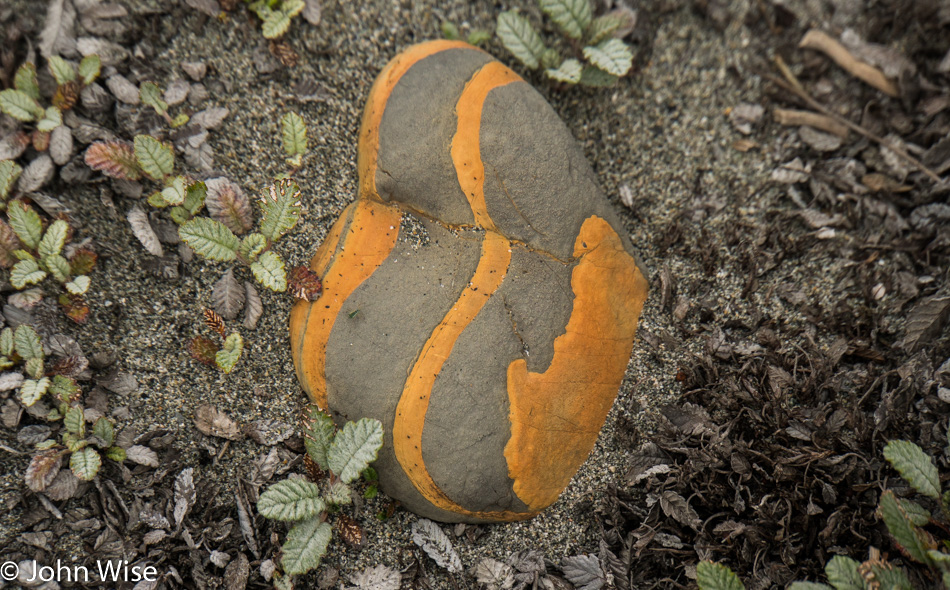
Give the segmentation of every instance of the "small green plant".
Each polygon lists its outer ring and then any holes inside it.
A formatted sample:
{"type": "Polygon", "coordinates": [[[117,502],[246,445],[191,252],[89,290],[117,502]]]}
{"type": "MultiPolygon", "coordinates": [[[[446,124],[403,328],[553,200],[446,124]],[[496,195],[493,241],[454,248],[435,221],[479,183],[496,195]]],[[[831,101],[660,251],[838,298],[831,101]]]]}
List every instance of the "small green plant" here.
{"type": "Polygon", "coordinates": [[[17,120],[26,123],[35,123],[33,142],[38,151],[44,151],[41,146],[49,144],[49,133],[62,124],[62,112],[71,108],[77,100],[83,88],[91,84],[98,78],[101,67],[101,59],[96,55],[86,56],[76,68],[69,62],[58,56],[49,57],[48,67],[56,82],[57,89],[52,99],[52,105],[48,107],[41,106],[42,99],[35,66],[30,63],[24,63],[18,69],[14,77],[14,88],[0,91],[0,110],[17,120]]]}
{"type": "Polygon", "coordinates": [[[221,338],[221,345],[207,337],[199,335],[192,338],[188,346],[189,352],[193,358],[208,365],[216,366],[225,373],[230,373],[239,359],[243,350],[243,339],[237,331],[228,334],[224,319],[215,310],[205,309],[204,316],[206,325],[221,338]]]}
{"type": "Polygon", "coordinates": [[[288,31],[293,19],[305,9],[306,5],[305,0],[245,0],[248,4],[248,9],[255,13],[262,22],[263,36],[268,39],[276,39],[281,37],[288,31]]]}
{"type": "MultiPolygon", "coordinates": [[[[950,490],[942,490],[938,470],[933,460],[917,445],[910,441],[892,440],[883,448],[884,457],[929,506],[904,498],[898,498],[892,490],[885,490],[879,501],[878,513],[901,554],[907,558],[928,568],[945,589],[950,590],[950,540],[937,540],[925,527],[932,525],[946,532],[950,526],[950,490]]],[[[914,590],[904,569],[882,558],[878,550],[871,548],[869,559],[862,562],[837,554],[826,563],[825,571],[829,584],[799,581],[793,582],[788,590],[914,590]]],[[[744,590],[744,586],[737,576],[726,566],[704,560],[697,568],[697,579],[700,590],[744,590]]],[[[947,434],[950,444],[950,429],[947,434]]]]}
{"type": "Polygon", "coordinates": [[[308,148],[307,131],[304,120],[296,113],[292,112],[288,112],[281,119],[281,129],[282,145],[284,150],[288,157],[286,161],[294,170],[299,169],[302,165],[302,159],[308,148]]]}
{"type": "Polygon", "coordinates": [[[301,479],[287,479],[271,486],[262,494],[257,504],[258,512],[266,518],[294,523],[282,548],[281,564],[284,574],[289,576],[305,573],[317,568],[331,538],[332,528],[327,521],[330,515],[339,511],[340,507],[351,502],[352,490],[349,484],[364,474],[366,480],[375,480],[375,471],[368,471],[383,443],[383,430],[380,421],[366,418],[348,423],[338,432],[331,417],[312,405],[305,421],[305,441],[307,456],[328,476],[319,484],[301,479]]]}
{"type": "Polygon", "coordinates": [[[590,0],[539,0],[540,8],[558,27],[568,39],[571,55],[565,58],[557,48],[546,46],[540,35],[527,19],[512,11],[501,12],[497,19],[496,34],[506,49],[528,68],[535,69],[542,68],[548,78],[561,83],[601,87],[613,85],[619,77],[626,75],[631,69],[633,56],[629,46],[621,40],[612,36],[624,25],[624,20],[613,13],[594,18],[590,0]]]}
{"type": "MultiPolygon", "coordinates": [[[[471,45],[479,46],[490,40],[492,35],[490,31],[476,29],[471,31],[465,39],[471,45]]],[[[449,21],[444,21],[441,26],[441,31],[444,38],[450,40],[461,40],[463,37],[458,27],[453,23],[449,21]]]]}

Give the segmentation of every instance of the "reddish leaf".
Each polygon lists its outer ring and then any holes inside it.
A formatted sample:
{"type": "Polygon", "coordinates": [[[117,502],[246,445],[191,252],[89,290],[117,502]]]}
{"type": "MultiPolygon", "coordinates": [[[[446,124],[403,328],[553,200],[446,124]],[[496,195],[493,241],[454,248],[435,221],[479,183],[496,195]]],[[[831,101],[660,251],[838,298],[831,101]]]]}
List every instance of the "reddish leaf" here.
{"type": "Polygon", "coordinates": [[[322,285],[318,274],[306,266],[298,266],[291,269],[288,279],[288,284],[291,292],[295,298],[312,301],[318,298],[322,290],[322,285]]]}
{"type": "Polygon", "coordinates": [[[48,149],[50,141],[50,132],[46,132],[37,130],[34,130],[32,136],[33,148],[40,152],[44,152],[48,149]]]}
{"type": "Polygon", "coordinates": [[[85,162],[92,169],[102,171],[105,175],[122,180],[138,180],[141,176],[141,170],[135,158],[133,146],[129,142],[119,141],[97,141],[90,145],[85,154],[85,162]]]}
{"type": "Polygon", "coordinates": [[[49,449],[33,456],[25,475],[25,482],[30,489],[35,492],[42,492],[53,481],[60,469],[61,465],[61,450],[57,449],[49,449]]]}
{"type": "Polygon", "coordinates": [[[207,192],[205,204],[211,217],[225,225],[235,233],[240,234],[250,230],[253,224],[252,211],[249,201],[239,186],[224,177],[206,180],[207,192]]]}
{"type": "Polygon", "coordinates": [[[10,226],[0,218],[0,267],[5,268],[10,268],[15,264],[17,260],[11,253],[21,247],[19,240],[10,226]]]}
{"type": "Polygon", "coordinates": [[[209,338],[202,336],[196,336],[189,341],[188,348],[189,354],[195,359],[205,364],[214,366],[215,362],[215,356],[219,349],[219,345],[209,338]]]}
{"type": "Polygon", "coordinates": [[[73,295],[64,293],[59,296],[58,301],[68,318],[77,323],[82,324],[87,321],[90,310],[82,297],[78,295],[73,295]]]}
{"type": "Polygon", "coordinates": [[[54,106],[58,107],[62,112],[70,109],[74,106],[80,95],[81,88],[77,81],[70,81],[65,84],[58,87],[56,92],[52,100],[54,106]]]}
{"type": "Polygon", "coordinates": [[[70,259],[70,271],[73,276],[88,275],[93,269],[97,260],[97,254],[91,250],[85,248],[77,249],[70,259]]]}
{"type": "Polygon", "coordinates": [[[219,334],[222,338],[226,338],[226,325],[224,320],[218,313],[211,309],[205,309],[204,314],[205,322],[208,327],[219,334]]]}
{"type": "Polygon", "coordinates": [[[338,528],[342,538],[349,545],[357,549],[361,548],[363,537],[363,531],[359,524],[352,518],[344,514],[340,514],[337,521],[338,528]]]}

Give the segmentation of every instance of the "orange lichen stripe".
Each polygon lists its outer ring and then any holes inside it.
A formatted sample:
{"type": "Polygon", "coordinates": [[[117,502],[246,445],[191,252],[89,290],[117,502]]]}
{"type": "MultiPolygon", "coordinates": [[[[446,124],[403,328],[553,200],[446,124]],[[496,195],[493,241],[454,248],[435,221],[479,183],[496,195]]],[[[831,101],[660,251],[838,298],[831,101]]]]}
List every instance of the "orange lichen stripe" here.
{"type": "Polygon", "coordinates": [[[415,45],[397,55],[381,72],[372,86],[362,117],[358,147],[359,194],[361,198],[379,199],[375,184],[379,142],[379,130],[386,104],[395,86],[399,80],[413,65],[427,57],[449,49],[457,49],[480,50],[462,41],[437,40],[415,45]]]}
{"type": "Polygon", "coordinates": [[[504,452],[516,495],[532,509],[539,511],[554,502],[591,451],[616,394],[627,365],[640,313],[647,295],[648,284],[632,257],[624,250],[620,238],[607,222],[597,216],[584,221],[575,243],[574,254],[579,260],[572,272],[573,309],[564,334],[555,339],[553,360],[545,373],[529,373],[524,359],[515,360],[508,366],[507,377],[512,433],[504,452]]]}
{"type": "Polygon", "coordinates": [[[494,89],[521,80],[519,76],[499,62],[493,61],[482,67],[466,84],[456,106],[456,113],[458,121],[457,131],[452,141],[451,153],[460,185],[470,204],[477,225],[488,230],[497,230],[487,210],[484,192],[484,166],[481,158],[480,145],[480,134],[483,105],[489,92],[494,89]]]}
{"type": "Polygon", "coordinates": [[[361,199],[349,206],[353,209],[344,213],[312,260],[311,267],[320,274],[323,287],[320,297],[312,302],[298,302],[291,313],[291,341],[294,346],[294,358],[299,379],[316,405],[323,409],[328,409],[325,369],[327,343],[335,321],[348,297],[385,261],[395,244],[402,215],[398,209],[385,204],[361,199]]]}
{"type": "Polygon", "coordinates": [[[434,481],[426,468],[422,451],[422,435],[431,394],[436,378],[462,332],[475,318],[504,279],[511,257],[510,242],[496,232],[487,232],[482,245],[481,257],[469,284],[423,346],[421,353],[410,373],[397,407],[393,430],[393,446],[397,460],[416,488],[427,500],[438,508],[460,514],[495,520],[529,519],[535,513],[521,513],[508,511],[486,512],[471,511],[459,505],[446,495],[434,481]]]}

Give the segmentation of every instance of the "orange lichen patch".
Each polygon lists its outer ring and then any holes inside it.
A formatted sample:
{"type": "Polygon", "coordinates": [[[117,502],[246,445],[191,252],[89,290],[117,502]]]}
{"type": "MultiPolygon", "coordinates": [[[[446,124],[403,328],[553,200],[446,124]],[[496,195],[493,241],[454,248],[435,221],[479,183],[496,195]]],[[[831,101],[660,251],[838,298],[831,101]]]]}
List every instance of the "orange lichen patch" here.
{"type": "Polygon", "coordinates": [[[426,468],[422,452],[422,436],[431,394],[436,378],[462,332],[474,319],[503,281],[511,259],[510,242],[497,233],[487,232],[482,245],[481,257],[470,282],[454,305],[432,332],[410,373],[397,406],[393,430],[393,446],[397,460],[415,487],[433,505],[450,512],[494,520],[528,519],[535,513],[518,513],[509,511],[481,512],[467,510],[448,497],[434,481],[426,468]]]}
{"type": "Polygon", "coordinates": [[[359,194],[361,198],[379,199],[375,183],[379,144],[379,130],[385,108],[393,89],[403,75],[416,63],[434,54],[450,49],[465,49],[481,51],[463,41],[436,40],[415,45],[397,55],[383,70],[376,79],[372,87],[362,116],[358,148],[359,194]]]}
{"type": "Polygon", "coordinates": [[[508,366],[507,377],[510,406],[511,436],[504,451],[515,494],[532,509],[539,511],[554,502],[591,451],[613,401],[627,365],[639,315],[647,295],[648,284],[632,257],[625,251],[618,235],[606,221],[592,216],[584,222],[575,243],[574,254],[579,260],[572,273],[573,309],[564,334],[555,339],[553,360],[545,373],[529,373],[524,359],[515,360],[508,366]]]}
{"type": "Polygon", "coordinates": [[[290,325],[294,360],[299,380],[315,404],[325,411],[328,407],[325,368],[327,343],[335,321],[345,301],[387,258],[395,244],[402,215],[398,209],[381,203],[361,199],[352,204],[336,224],[312,260],[311,267],[321,275],[323,290],[319,298],[311,302],[298,302],[292,310],[290,325]]]}
{"type": "Polygon", "coordinates": [[[488,230],[497,230],[487,210],[484,192],[484,166],[481,158],[480,143],[480,136],[482,113],[485,99],[491,90],[521,80],[519,76],[499,62],[492,61],[482,67],[466,84],[456,106],[456,113],[458,120],[457,131],[452,141],[451,152],[460,186],[469,202],[477,225],[488,230]]]}

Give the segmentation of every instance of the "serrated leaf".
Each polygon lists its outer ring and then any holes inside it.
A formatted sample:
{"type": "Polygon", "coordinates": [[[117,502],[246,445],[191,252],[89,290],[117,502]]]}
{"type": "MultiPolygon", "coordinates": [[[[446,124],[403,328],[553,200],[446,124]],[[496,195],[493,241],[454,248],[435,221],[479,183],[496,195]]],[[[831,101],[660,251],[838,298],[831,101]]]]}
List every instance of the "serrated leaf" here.
{"type": "Polygon", "coordinates": [[[579,83],[584,86],[593,87],[609,87],[616,83],[617,77],[593,66],[585,66],[579,83]]]}
{"type": "Polygon", "coordinates": [[[154,230],[151,226],[146,213],[136,204],[127,214],[127,218],[130,224],[132,231],[135,236],[150,254],[160,257],[164,255],[162,246],[154,230]]]}
{"type": "Polygon", "coordinates": [[[880,512],[889,532],[896,542],[909,556],[918,561],[925,564],[931,564],[927,551],[936,547],[927,533],[915,526],[898,502],[896,497],[892,491],[888,490],[882,494],[879,506],[880,512]]]}
{"type": "Polygon", "coordinates": [[[417,545],[439,565],[452,573],[460,573],[463,568],[459,557],[450,540],[438,524],[428,519],[421,518],[412,524],[412,540],[417,545]]]}
{"type": "Polygon", "coordinates": [[[5,201],[9,195],[12,188],[22,172],[22,168],[12,160],[2,160],[0,163],[0,200],[5,201]]]}
{"type": "Polygon", "coordinates": [[[329,470],[328,455],[336,430],[335,425],[331,417],[316,406],[309,406],[309,416],[306,422],[306,429],[304,433],[304,443],[309,456],[324,470],[329,470]]]}
{"type": "Polygon", "coordinates": [[[265,12],[258,12],[258,16],[262,19],[262,26],[263,36],[268,39],[275,39],[280,37],[287,32],[291,23],[291,16],[282,11],[269,10],[265,12]]]}
{"type": "Polygon", "coordinates": [[[279,482],[269,487],[261,496],[257,504],[258,510],[265,518],[286,521],[297,521],[318,516],[321,512],[325,512],[326,506],[321,496],[321,490],[317,485],[301,479],[287,479],[279,482]]]}
{"type": "Polygon", "coordinates": [[[77,383],[74,379],[60,375],[54,375],[50,386],[48,390],[48,393],[64,404],[70,404],[78,399],[80,393],[80,389],[77,383]]]}
{"type": "Polygon", "coordinates": [[[44,110],[37,101],[28,94],[22,91],[15,89],[8,89],[0,92],[0,111],[1,111],[22,122],[31,122],[45,114],[44,110]]]}
{"type": "Polygon", "coordinates": [[[48,66],[51,73],[59,86],[63,86],[69,82],[74,81],[76,77],[76,72],[72,64],[57,55],[50,55],[48,62],[48,66]]]}
{"type": "Polygon", "coordinates": [[[381,423],[377,420],[364,418],[356,422],[348,422],[336,436],[331,444],[327,454],[327,461],[329,469],[344,483],[349,483],[358,478],[360,473],[371,463],[375,461],[379,450],[383,442],[383,432],[381,423]]]}
{"type": "Polygon", "coordinates": [[[22,289],[30,285],[37,284],[43,280],[48,274],[41,269],[35,260],[27,259],[29,260],[22,260],[16,263],[11,270],[10,277],[10,282],[13,287],[17,289],[22,289]]]}
{"type": "Polygon", "coordinates": [[[825,584],[805,581],[796,581],[789,584],[788,590],[833,590],[831,587],[825,584]]]}
{"type": "Polygon", "coordinates": [[[193,182],[187,186],[186,191],[185,198],[182,205],[191,217],[198,213],[205,202],[207,193],[207,186],[203,181],[193,182]]]}
{"type": "Polygon", "coordinates": [[[593,46],[583,48],[583,55],[591,64],[609,74],[620,77],[628,73],[632,65],[633,56],[628,46],[622,41],[618,39],[610,39],[593,46]]]}
{"type": "Polygon", "coordinates": [[[62,454],[60,449],[49,449],[43,451],[38,454],[33,456],[25,474],[25,482],[30,489],[35,492],[42,492],[50,485],[56,476],[60,469],[62,454]]]}
{"type": "Polygon", "coordinates": [[[38,101],[41,97],[37,79],[35,66],[31,63],[25,62],[18,68],[14,78],[14,87],[18,90],[26,94],[31,98],[38,101]]]}
{"type": "Polygon", "coordinates": [[[240,335],[236,332],[231,334],[226,338],[223,347],[215,355],[215,363],[224,373],[230,373],[239,359],[243,348],[243,341],[240,335]]]}
{"type": "Polygon", "coordinates": [[[20,387],[20,398],[21,402],[24,406],[29,407],[36,403],[45,394],[49,387],[51,380],[47,377],[43,377],[38,380],[26,379],[20,387]]]}
{"type": "Polygon", "coordinates": [[[924,526],[930,522],[931,518],[930,512],[918,504],[910,500],[904,499],[898,499],[900,505],[914,525],[919,526],[924,526]]]}
{"type": "Polygon", "coordinates": [[[260,200],[262,215],[260,226],[260,231],[269,241],[274,242],[295,226],[299,220],[301,209],[300,199],[301,193],[299,186],[291,180],[283,179],[275,185],[270,186],[260,200]]]}
{"type": "Polygon", "coordinates": [[[85,481],[90,481],[95,478],[101,466],[101,459],[98,453],[92,447],[85,447],[73,453],[70,458],[70,468],[76,477],[85,481]]]}
{"type": "Polygon", "coordinates": [[[140,101],[144,104],[151,107],[160,115],[164,115],[168,109],[168,105],[163,99],[163,93],[159,86],[152,82],[145,82],[140,85],[139,94],[140,101]]]}
{"type": "Polygon", "coordinates": [[[17,353],[22,359],[37,358],[42,358],[45,356],[41,341],[39,336],[33,327],[27,324],[22,324],[16,328],[14,335],[14,345],[17,353]]]}
{"type": "Polygon", "coordinates": [[[174,155],[171,147],[148,135],[137,135],[134,139],[134,153],[137,161],[142,170],[154,180],[161,180],[166,176],[173,173],[174,165],[174,155]]]}
{"type": "Polygon", "coordinates": [[[512,11],[506,11],[499,14],[497,20],[496,33],[507,50],[513,54],[516,58],[529,68],[534,69],[538,67],[546,48],[539,34],[525,18],[512,11]]]}
{"type": "Polygon", "coordinates": [[[327,503],[337,505],[349,505],[352,501],[352,490],[350,486],[340,481],[337,481],[329,484],[325,498],[327,503]]]}
{"type": "Polygon", "coordinates": [[[332,528],[327,522],[321,522],[316,517],[297,524],[288,533],[287,540],[282,547],[283,555],[281,562],[285,573],[289,575],[303,574],[318,567],[332,536],[332,528]]]}
{"type": "Polygon", "coordinates": [[[285,264],[281,257],[273,251],[266,251],[254,262],[250,266],[251,271],[257,281],[265,287],[276,292],[282,292],[286,290],[287,286],[287,279],[286,275],[285,264]]]}
{"type": "Polygon", "coordinates": [[[85,422],[82,408],[75,406],[69,408],[64,416],[64,426],[68,432],[80,438],[85,437],[85,422]]]}
{"type": "Polygon", "coordinates": [[[239,239],[226,226],[219,222],[205,217],[195,217],[179,227],[179,234],[182,240],[190,246],[198,255],[212,260],[225,262],[233,260],[236,256],[239,245],[239,239]]]}
{"type": "Polygon", "coordinates": [[[936,500],[940,498],[940,483],[938,471],[931,458],[917,445],[909,441],[893,440],[888,442],[883,451],[884,456],[909,484],[920,493],[936,500]]]}
{"type": "Polygon", "coordinates": [[[84,160],[87,165],[94,170],[102,171],[105,175],[118,179],[135,181],[141,177],[142,172],[135,155],[133,145],[123,141],[97,141],[90,145],[85,152],[84,160]]]}
{"type": "Polygon", "coordinates": [[[212,296],[213,308],[220,316],[227,320],[232,320],[236,318],[244,306],[245,300],[245,290],[242,284],[235,278],[233,269],[229,269],[214,285],[212,296]]]}
{"type": "Polygon", "coordinates": [[[62,125],[62,115],[60,109],[55,106],[51,106],[45,110],[43,117],[37,124],[37,130],[44,132],[50,132],[62,125]]]}
{"type": "Polygon", "coordinates": [[[41,258],[52,255],[60,254],[65,244],[69,230],[69,226],[67,222],[63,220],[55,220],[47,229],[38,245],[37,252],[41,258]]]}
{"type": "Polygon", "coordinates": [[[301,13],[305,9],[306,5],[305,0],[281,0],[280,9],[290,17],[294,17],[301,13]]]}
{"type": "Polygon", "coordinates": [[[245,280],[244,287],[245,285],[246,301],[245,316],[242,325],[246,328],[251,330],[255,329],[263,311],[263,305],[257,290],[251,282],[245,280]]]}
{"type": "Polygon", "coordinates": [[[546,69],[546,75],[550,78],[562,82],[573,84],[580,82],[583,69],[582,65],[578,60],[571,58],[563,61],[557,69],[546,69]]]}
{"type": "Polygon", "coordinates": [[[126,459],[140,465],[155,468],[159,466],[159,460],[156,452],[147,446],[139,445],[133,445],[126,449],[126,459]]]}
{"type": "Polygon", "coordinates": [[[860,563],[855,560],[845,556],[839,555],[834,555],[827,563],[825,567],[825,573],[831,585],[837,590],[865,590],[864,581],[858,570],[860,563]]]}
{"type": "Polygon", "coordinates": [[[93,426],[92,434],[101,440],[105,447],[110,447],[114,444],[115,438],[114,426],[111,420],[101,415],[95,422],[93,426]]]}
{"type": "Polygon", "coordinates": [[[127,456],[126,450],[120,447],[114,446],[107,449],[104,453],[105,457],[117,462],[122,462],[126,460],[127,456]]]}
{"type": "Polygon", "coordinates": [[[267,246],[267,240],[262,233],[253,233],[246,236],[241,242],[239,250],[241,257],[248,262],[254,262],[267,246]]]}
{"type": "Polygon", "coordinates": [[[253,223],[250,203],[240,187],[224,177],[207,180],[207,194],[205,202],[209,215],[214,219],[223,223],[236,234],[241,234],[251,229],[253,223]]]}
{"type": "Polygon", "coordinates": [[[69,261],[60,255],[51,255],[42,259],[42,263],[54,278],[61,283],[67,283],[70,279],[69,274],[70,268],[69,261]]]}
{"type": "Polygon", "coordinates": [[[44,360],[41,358],[31,358],[26,360],[24,367],[25,373],[34,379],[39,379],[43,377],[44,371],[44,360]]]}
{"type": "Polygon", "coordinates": [[[101,60],[98,55],[93,54],[85,57],[80,62],[78,70],[79,76],[83,84],[88,86],[98,78],[101,70],[101,60]]]}
{"type": "Polygon", "coordinates": [[[587,42],[591,45],[595,45],[608,38],[616,32],[624,23],[623,19],[617,15],[613,14],[607,14],[596,18],[592,21],[587,31],[587,42]]]}
{"type": "Polygon", "coordinates": [[[14,350],[14,333],[12,328],[6,326],[0,333],[0,355],[7,357],[11,356],[14,350]]]}
{"type": "Polygon", "coordinates": [[[539,0],[540,7],[559,27],[568,37],[579,40],[591,22],[592,16],[591,6],[588,0],[539,0]]]}
{"type": "Polygon", "coordinates": [[[186,193],[185,179],[180,176],[176,176],[161,192],[162,198],[167,205],[180,205],[184,202],[186,193]]]}
{"type": "Polygon", "coordinates": [[[297,113],[291,112],[287,112],[281,119],[282,145],[286,154],[290,157],[304,154],[307,149],[307,131],[305,122],[297,113]]]}
{"type": "Polygon", "coordinates": [[[36,249],[42,236],[42,224],[38,214],[32,208],[21,201],[15,200],[8,203],[7,214],[9,223],[12,228],[21,242],[31,250],[36,249]]]}
{"type": "Polygon", "coordinates": [[[744,586],[735,573],[729,568],[721,564],[708,561],[702,561],[697,566],[697,583],[700,590],[745,590],[744,586]]]}
{"type": "Polygon", "coordinates": [[[73,280],[64,285],[68,292],[73,295],[82,295],[86,293],[91,285],[91,281],[89,277],[84,275],[73,277],[73,280]]]}

